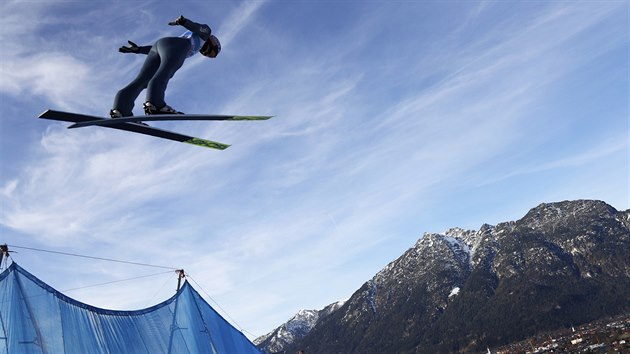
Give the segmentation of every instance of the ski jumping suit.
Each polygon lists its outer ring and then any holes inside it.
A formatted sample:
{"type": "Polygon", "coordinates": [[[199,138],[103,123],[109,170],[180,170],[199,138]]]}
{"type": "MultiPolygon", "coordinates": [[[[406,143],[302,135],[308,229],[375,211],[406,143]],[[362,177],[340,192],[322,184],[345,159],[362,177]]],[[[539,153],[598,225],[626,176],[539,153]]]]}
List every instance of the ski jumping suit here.
{"type": "Polygon", "coordinates": [[[113,108],[121,112],[123,116],[131,116],[135,100],[143,90],[147,88],[146,100],[158,108],[166,105],[164,97],[168,82],[182,65],[186,58],[190,57],[197,53],[203,44],[211,36],[211,28],[207,25],[198,23],[185,19],[183,25],[188,31],[178,37],[166,37],[157,40],[153,46],[140,46],[137,53],[146,54],[146,59],[136,78],[118,92],[115,98],[113,108]]]}

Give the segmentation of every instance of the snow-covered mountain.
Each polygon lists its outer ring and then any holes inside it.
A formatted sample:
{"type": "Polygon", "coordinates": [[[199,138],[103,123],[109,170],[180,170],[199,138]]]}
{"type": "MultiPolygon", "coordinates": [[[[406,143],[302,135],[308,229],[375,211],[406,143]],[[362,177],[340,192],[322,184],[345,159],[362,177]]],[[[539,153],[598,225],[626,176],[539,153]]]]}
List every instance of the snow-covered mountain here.
{"type": "Polygon", "coordinates": [[[284,351],[288,347],[305,337],[318,322],[340,308],[344,304],[344,300],[331,304],[320,310],[301,310],[288,321],[273,331],[254,340],[254,344],[267,353],[276,353],[284,351]]]}
{"type": "Polygon", "coordinates": [[[522,339],[541,331],[588,322],[601,317],[630,312],[630,211],[620,212],[603,202],[582,200],[538,205],[521,219],[492,226],[484,225],[477,231],[454,228],[441,234],[427,233],[415,245],[369,280],[342,305],[325,316],[303,313],[310,321],[297,320],[298,315],[266,337],[256,341],[268,352],[305,350],[310,353],[329,352],[359,353],[477,351],[522,339]],[[294,326],[289,323],[295,319],[308,326],[294,326]],[[268,346],[272,340],[278,345],[268,346]]]}

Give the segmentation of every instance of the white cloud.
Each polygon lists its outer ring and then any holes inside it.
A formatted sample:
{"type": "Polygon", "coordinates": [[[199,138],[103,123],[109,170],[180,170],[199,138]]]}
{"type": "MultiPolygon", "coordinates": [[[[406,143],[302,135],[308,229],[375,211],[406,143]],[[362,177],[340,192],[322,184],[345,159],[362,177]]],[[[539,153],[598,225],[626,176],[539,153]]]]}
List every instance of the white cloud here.
{"type": "Polygon", "coordinates": [[[84,101],[85,86],[91,84],[91,68],[85,63],[79,61],[71,56],[59,53],[47,53],[30,56],[24,56],[7,60],[0,68],[0,74],[4,78],[0,82],[0,91],[6,94],[17,96],[34,94],[45,98],[63,108],[71,107],[84,101]]]}
{"type": "Polygon", "coordinates": [[[508,173],[484,180],[483,185],[491,184],[518,176],[532,174],[560,169],[572,168],[585,166],[604,158],[624,151],[629,151],[628,138],[626,134],[625,136],[620,136],[604,141],[597,145],[588,146],[588,150],[582,151],[572,151],[571,155],[555,159],[549,159],[541,163],[529,164],[513,170],[508,173]]]}
{"type": "Polygon", "coordinates": [[[223,22],[219,30],[221,42],[227,44],[228,44],[241,32],[243,28],[251,24],[253,18],[256,14],[258,10],[266,4],[266,0],[259,0],[251,1],[252,0],[242,2],[237,9],[230,14],[223,22]]]}

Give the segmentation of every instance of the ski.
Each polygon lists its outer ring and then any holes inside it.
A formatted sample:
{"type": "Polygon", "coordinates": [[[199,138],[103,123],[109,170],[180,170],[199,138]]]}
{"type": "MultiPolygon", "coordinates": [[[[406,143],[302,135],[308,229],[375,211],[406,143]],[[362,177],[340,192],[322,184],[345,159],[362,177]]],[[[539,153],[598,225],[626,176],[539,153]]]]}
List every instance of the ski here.
{"type": "Polygon", "coordinates": [[[104,126],[113,125],[121,123],[144,122],[149,121],[232,121],[244,121],[267,120],[273,117],[271,116],[248,116],[226,115],[214,115],[192,114],[166,114],[162,115],[135,116],[109,119],[100,118],[93,120],[78,122],[68,127],[69,128],[77,128],[91,126],[104,126]]]}
{"type": "MultiPolygon", "coordinates": [[[[104,127],[131,132],[189,144],[221,150],[226,150],[230,145],[178,133],[131,122],[117,122],[114,124],[106,124],[104,127]]],[[[81,114],[65,112],[53,110],[46,110],[38,118],[76,123],[90,122],[97,121],[112,121],[113,119],[81,114]]]]}

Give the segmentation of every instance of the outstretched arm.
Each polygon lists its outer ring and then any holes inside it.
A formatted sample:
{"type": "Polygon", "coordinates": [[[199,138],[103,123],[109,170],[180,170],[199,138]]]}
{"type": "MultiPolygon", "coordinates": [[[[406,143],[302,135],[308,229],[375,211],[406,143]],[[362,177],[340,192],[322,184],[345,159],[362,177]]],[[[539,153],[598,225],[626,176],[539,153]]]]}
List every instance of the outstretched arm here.
{"type": "Polygon", "coordinates": [[[169,22],[169,25],[173,26],[180,25],[184,27],[194,33],[198,35],[202,40],[207,41],[211,34],[211,29],[208,25],[204,24],[200,24],[192,21],[180,15],[176,20],[169,22]]]}
{"type": "Polygon", "coordinates": [[[139,46],[137,45],[133,42],[129,40],[128,42],[130,46],[129,47],[125,46],[123,46],[119,48],[119,52],[124,53],[144,54],[148,54],[152,46],[139,46]]]}

